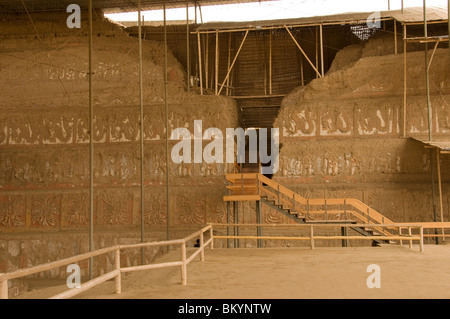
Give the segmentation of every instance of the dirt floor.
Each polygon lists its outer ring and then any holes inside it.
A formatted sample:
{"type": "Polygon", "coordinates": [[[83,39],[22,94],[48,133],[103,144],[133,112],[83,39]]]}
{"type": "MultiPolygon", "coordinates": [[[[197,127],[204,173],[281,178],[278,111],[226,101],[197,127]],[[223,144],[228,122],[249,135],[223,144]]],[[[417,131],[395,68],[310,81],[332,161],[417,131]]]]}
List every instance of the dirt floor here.
{"type": "MultiPolygon", "coordinates": [[[[420,253],[417,245],[412,248],[389,245],[380,247],[337,248],[317,248],[313,250],[303,248],[269,249],[206,249],[204,263],[197,258],[188,266],[188,285],[182,286],[180,282],[180,267],[130,273],[124,276],[122,282],[122,294],[118,295],[114,293],[114,282],[110,281],[81,294],[75,298],[104,299],[120,298],[129,299],[310,299],[345,299],[350,298],[363,299],[420,298],[431,299],[450,298],[450,245],[426,245],[424,253],[420,253]],[[373,264],[380,266],[380,288],[368,288],[367,281],[372,272],[367,272],[368,266],[373,264]]],[[[45,298],[67,289],[64,284],[28,292],[19,298],[45,298]]],[[[157,261],[170,261],[177,260],[181,254],[177,249],[164,256],[157,261]]]]}

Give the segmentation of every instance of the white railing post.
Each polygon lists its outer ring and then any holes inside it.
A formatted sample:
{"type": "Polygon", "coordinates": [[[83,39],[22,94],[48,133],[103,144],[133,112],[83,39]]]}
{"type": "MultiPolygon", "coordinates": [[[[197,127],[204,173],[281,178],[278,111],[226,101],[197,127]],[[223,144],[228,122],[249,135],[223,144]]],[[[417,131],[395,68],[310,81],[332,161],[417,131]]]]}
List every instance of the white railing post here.
{"type": "Polygon", "coordinates": [[[310,241],[311,249],[314,249],[314,238],[313,227],[311,224],[310,229],[310,241]]]}
{"type": "Polygon", "coordinates": [[[117,272],[117,276],[115,278],[115,290],[116,294],[120,294],[121,292],[121,274],[120,255],[120,245],[115,252],[115,267],[117,272]]]}
{"type": "Polygon", "coordinates": [[[424,250],[424,241],[423,230],[423,226],[421,226],[420,229],[420,252],[423,252],[424,250]]]}
{"type": "MultiPolygon", "coordinates": [[[[403,235],[402,234],[402,227],[398,227],[399,231],[399,236],[403,235]]],[[[403,240],[400,239],[400,246],[403,246],[403,240]]]]}
{"type": "Polygon", "coordinates": [[[200,261],[203,262],[204,262],[204,241],[203,230],[200,235],[200,261]]]}
{"type": "Polygon", "coordinates": [[[8,299],[8,280],[6,279],[0,279],[0,299],[8,299]]]}
{"type": "Polygon", "coordinates": [[[181,257],[182,261],[181,270],[181,283],[182,285],[186,285],[187,283],[187,272],[186,253],[186,243],[184,240],[183,243],[181,245],[181,257]]]}
{"type": "Polygon", "coordinates": [[[214,226],[210,225],[210,240],[211,238],[210,245],[210,249],[213,250],[214,248],[214,242],[213,231],[213,227],[214,226]]]}
{"type": "MultiPolygon", "coordinates": [[[[412,236],[412,232],[411,227],[408,227],[408,236],[410,237],[412,236]]],[[[411,249],[413,245],[412,240],[410,240],[409,243],[409,248],[411,249]]]]}

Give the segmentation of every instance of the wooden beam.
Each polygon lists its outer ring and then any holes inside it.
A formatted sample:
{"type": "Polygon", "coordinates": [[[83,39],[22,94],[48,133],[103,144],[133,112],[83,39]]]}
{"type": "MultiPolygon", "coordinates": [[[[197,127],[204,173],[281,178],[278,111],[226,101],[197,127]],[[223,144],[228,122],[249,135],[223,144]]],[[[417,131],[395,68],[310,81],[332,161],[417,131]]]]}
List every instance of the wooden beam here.
{"type": "MultiPolygon", "coordinates": [[[[436,158],[437,164],[438,184],[439,191],[440,209],[440,221],[443,222],[444,222],[443,200],[442,181],[441,173],[440,158],[440,154],[439,149],[436,149],[436,158]]],[[[444,234],[444,229],[442,229],[442,233],[444,234]]]]}
{"type": "MultiPolygon", "coordinates": [[[[232,33],[229,33],[228,44],[228,49],[227,66],[227,71],[230,67],[231,61],[231,41],[232,33]]],[[[226,95],[229,96],[230,94],[230,80],[228,77],[226,84],[226,95]]]]}
{"type": "Polygon", "coordinates": [[[209,74],[209,34],[206,34],[205,45],[205,89],[207,90],[209,87],[209,78],[208,80],[209,74]]]}
{"type": "Polygon", "coordinates": [[[324,53],[323,36],[323,26],[321,23],[320,28],[320,42],[321,60],[321,72],[323,78],[324,76],[324,53]]]}
{"type": "Polygon", "coordinates": [[[428,69],[429,70],[430,70],[432,62],[436,52],[438,46],[440,41],[438,40],[435,44],[430,60],[427,67],[428,69]]]}
{"type": "MultiPolygon", "coordinates": [[[[303,87],[305,86],[304,73],[304,68],[303,55],[300,55],[300,65],[301,81],[301,86],[303,87]]],[[[301,38],[301,30],[300,33],[300,42],[302,41],[301,38]]]]}
{"type": "Polygon", "coordinates": [[[394,54],[397,55],[398,55],[398,47],[397,30],[397,20],[394,19],[394,54]]]}
{"type": "Polygon", "coordinates": [[[257,201],[261,200],[261,197],[257,195],[228,195],[230,196],[225,196],[223,197],[223,201],[227,202],[231,202],[236,201],[234,202],[245,201],[257,201]]]}
{"type": "Polygon", "coordinates": [[[272,30],[270,30],[269,35],[269,93],[271,96],[272,92],[272,54],[273,56],[272,49],[272,30]]]}
{"type": "Polygon", "coordinates": [[[404,84],[403,105],[403,137],[406,138],[407,134],[407,39],[406,41],[407,35],[407,27],[404,23],[403,25],[403,29],[404,47],[404,84]]]}
{"type": "Polygon", "coordinates": [[[319,77],[323,77],[322,76],[318,70],[311,61],[308,57],[303,49],[297,41],[293,35],[290,31],[288,27],[285,27],[289,35],[290,35],[294,42],[305,57],[311,66],[317,74],[319,77]]]}
{"type": "MultiPolygon", "coordinates": [[[[316,26],[315,29],[315,56],[316,68],[319,69],[319,39],[318,26],[316,26]]],[[[318,78],[318,74],[316,74],[316,78],[318,78]]]]}
{"type": "Polygon", "coordinates": [[[202,96],[203,94],[203,74],[202,65],[201,42],[200,33],[197,34],[198,46],[198,54],[199,72],[200,88],[200,92],[202,96]]]}
{"type": "Polygon", "coordinates": [[[239,55],[245,41],[248,35],[249,31],[247,30],[242,41],[238,50],[228,71],[224,81],[223,82],[220,89],[218,93],[218,95],[220,95],[223,88],[230,75],[231,71],[233,68],[239,55]]]}
{"type": "Polygon", "coordinates": [[[219,34],[220,33],[216,32],[216,39],[215,58],[215,92],[216,96],[218,92],[218,85],[219,67],[219,34]]]}

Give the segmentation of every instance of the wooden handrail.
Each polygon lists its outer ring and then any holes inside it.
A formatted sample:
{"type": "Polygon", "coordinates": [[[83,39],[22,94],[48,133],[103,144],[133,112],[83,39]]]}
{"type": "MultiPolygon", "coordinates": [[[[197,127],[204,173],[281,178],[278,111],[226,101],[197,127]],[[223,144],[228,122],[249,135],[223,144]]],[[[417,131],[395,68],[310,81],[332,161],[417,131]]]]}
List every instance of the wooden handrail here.
{"type": "MultiPolygon", "coordinates": [[[[309,228],[310,236],[306,237],[306,236],[301,237],[297,236],[292,237],[284,236],[257,236],[247,235],[243,236],[229,235],[214,235],[212,239],[240,239],[263,240],[300,240],[310,241],[312,250],[315,246],[314,239],[335,240],[401,240],[399,241],[407,240],[411,242],[415,240],[419,241],[420,252],[424,252],[424,242],[423,225],[394,223],[395,224],[381,224],[376,226],[383,228],[398,228],[407,227],[411,228],[414,227],[419,229],[419,236],[410,234],[407,236],[398,235],[368,236],[348,236],[342,235],[334,236],[314,235],[314,227],[320,227],[318,228],[329,227],[335,228],[338,227],[345,227],[349,228],[355,226],[351,224],[315,224],[311,223],[305,224],[219,224],[215,223],[209,225],[216,227],[265,227],[276,228],[280,227],[295,228],[309,228]]],[[[373,227],[373,224],[361,224],[360,227],[373,227]]],[[[450,223],[447,223],[446,227],[450,228],[450,223]]],[[[411,244],[409,248],[413,248],[411,244]]]]}
{"type": "MultiPolygon", "coordinates": [[[[280,198],[280,202],[287,205],[289,208],[301,213],[305,214],[310,210],[311,206],[325,206],[328,208],[323,212],[327,214],[329,206],[336,206],[338,205],[345,206],[345,213],[351,214],[361,222],[367,222],[375,224],[395,223],[393,221],[359,200],[354,198],[337,198],[325,199],[321,198],[311,199],[307,199],[278,183],[261,174],[249,173],[242,173],[240,174],[228,174],[227,179],[232,183],[245,180],[256,180],[256,184],[258,187],[258,194],[261,194],[261,190],[267,194],[280,198]],[[262,186],[266,184],[268,188],[273,189],[275,193],[262,186]],[[301,209],[302,205],[303,207],[310,206],[306,208],[301,209]]],[[[386,235],[390,233],[385,230],[380,230],[382,233],[386,232],[386,235]]]]}
{"type": "Polygon", "coordinates": [[[101,249],[56,261],[40,265],[25,269],[22,269],[9,273],[0,274],[0,299],[8,299],[8,280],[15,279],[60,267],[111,252],[115,252],[115,269],[112,271],[91,280],[81,285],[80,288],[69,290],[52,297],[57,299],[64,298],[69,298],[87,290],[115,277],[116,285],[116,293],[121,293],[121,273],[128,272],[169,267],[178,266],[182,266],[181,277],[181,281],[184,286],[187,281],[186,267],[194,258],[200,254],[200,260],[204,262],[204,249],[209,245],[213,250],[212,229],[212,224],[205,227],[189,235],[182,239],[166,241],[144,243],[125,245],[118,245],[111,247],[101,249]],[[182,252],[182,260],[168,263],[152,264],[129,267],[120,267],[120,250],[147,247],[163,246],[165,245],[180,245],[182,252]],[[199,235],[200,237],[200,246],[188,259],[186,256],[186,243],[199,235]],[[210,232],[210,239],[204,243],[203,234],[208,231],[210,232]]]}

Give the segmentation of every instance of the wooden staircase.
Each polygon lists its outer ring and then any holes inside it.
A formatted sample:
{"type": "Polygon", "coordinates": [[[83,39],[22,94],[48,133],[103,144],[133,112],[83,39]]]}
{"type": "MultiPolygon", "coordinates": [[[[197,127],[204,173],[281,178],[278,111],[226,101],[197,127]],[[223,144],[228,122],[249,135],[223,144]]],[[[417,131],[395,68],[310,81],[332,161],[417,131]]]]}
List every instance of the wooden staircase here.
{"type": "Polygon", "coordinates": [[[227,194],[222,198],[226,202],[253,201],[258,201],[299,223],[350,223],[356,226],[351,228],[365,236],[380,235],[390,236],[392,235],[388,228],[377,227],[376,224],[394,224],[394,222],[359,200],[351,198],[311,199],[307,199],[261,174],[257,172],[251,173],[241,173],[227,174],[226,179],[231,184],[227,186],[227,194]],[[372,227],[358,227],[358,224],[370,225],[372,227]]]}

